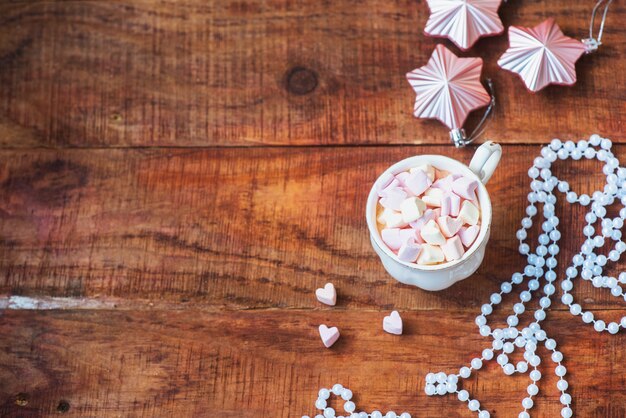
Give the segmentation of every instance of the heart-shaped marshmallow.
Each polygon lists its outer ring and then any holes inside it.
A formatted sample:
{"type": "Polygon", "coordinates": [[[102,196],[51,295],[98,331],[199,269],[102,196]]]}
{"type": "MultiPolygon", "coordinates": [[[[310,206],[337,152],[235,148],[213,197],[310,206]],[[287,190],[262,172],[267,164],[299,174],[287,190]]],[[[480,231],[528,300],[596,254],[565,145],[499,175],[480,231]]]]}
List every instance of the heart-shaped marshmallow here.
{"type": "Polygon", "coordinates": [[[319,326],[319,333],[322,341],[325,347],[328,348],[332,346],[338,339],[340,335],[338,328],[334,327],[330,328],[323,324],[319,326]]]}
{"type": "Polygon", "coordinates": [[[401,335],[403,331],[403,324],[402,319],[397,311],[392,311],[390,315],[384,317],[383,322],[383,327],[384,331],[390,333],[390,334],[401,335]]]}
{"type": "Polygon", "coordinates": [[[322,288],[318,288],[315,293],[318,300],[322,303],[332,306],[336,305],[336,289],[332,283],[328,283],[322,288]]]}
{"type": "Polygon", "coordinates": [[[447,238],[449,238],[457,234],[457,233],[463,225],[463,221],[459,219],[446,216],[442,216],[435,219],[443,235],[447,238]]]}
{"type": "Polygon", "coordinates": [[[464,246],[468,248],[473,244],[477,237],[480,230],[480,227],[477,225],[471,225],[473,226],[465,227],[461,228],[458,234],[464,246]]]}

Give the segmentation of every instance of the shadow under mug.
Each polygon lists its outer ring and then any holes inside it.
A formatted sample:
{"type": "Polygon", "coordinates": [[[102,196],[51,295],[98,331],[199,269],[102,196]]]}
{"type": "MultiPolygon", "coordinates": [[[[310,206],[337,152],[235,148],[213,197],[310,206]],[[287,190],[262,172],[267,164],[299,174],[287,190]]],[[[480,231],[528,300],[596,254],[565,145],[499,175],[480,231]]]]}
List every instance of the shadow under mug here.
{"type": "Polygon", "coordinates": [[[372,245],[387,272],[398,281],[430,291],[442,290],[449,287],[455,283],[468,277],[476,271],[482,262],[489,237],[492,218],[492,212],[491,201],[485,185],[491,177],[500,160],[502,152],[501,146],[489,140],[478,147],[468,167],[464,164],[451,158],[440,155],[421,155],[408,158],[398,162],[387,169],[375,182],[369,194],[366,207],[366,218],[372,245]],[[401,261],[383,242],[378,229],[376,220],[378,197],[377,193],[385,178],[390,174],[395,175],[401,172],[427,163],[438,169],[466,176],[478,181],[477,194],[480,206],[481,216],[479,233],[475,241],[460,259],[450,262],[433,265],[421,265],[401,261]]]}

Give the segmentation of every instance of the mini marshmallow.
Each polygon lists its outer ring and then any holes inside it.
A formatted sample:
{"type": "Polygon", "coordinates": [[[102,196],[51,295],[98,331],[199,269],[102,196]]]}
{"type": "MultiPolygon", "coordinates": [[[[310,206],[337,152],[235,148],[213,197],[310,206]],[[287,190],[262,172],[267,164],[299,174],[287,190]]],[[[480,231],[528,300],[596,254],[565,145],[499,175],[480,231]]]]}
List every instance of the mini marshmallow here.
{"type": "Polygon", "coordinates": [[[421,170],[417,170],[412,173],[406,178],[404,183],[406,188],[412,193],[416,196],[419,196],[431,186],[432,182],[429,178],[426,173],[421,170]]]}
{"type": "Polygon", "coordinates": [[[471,225],[476,225],[479,219],[479,214],[480,214],[479,210],[475,205],[468,201],[464,201],[459,212],[458,218],[463,220],[464,223],[471,225]]]}
{"type": "Polygon", "coordinates": [[[395,178],[399,181],[400,185],[405,186],[405,182],[408,177],[410,176],[409,172],[403,171],[395,176],[395,178]]]}
{"type": "Polygon", "coordinates": [[[442,234],[447,238],[452,237],[457,234],[460,229],[463,225],[463,221],[459,219],[446,216],[438,217],[436,221],[439,227],[442,234]]]}
{"type": "Polygon", "coordinates": [[[378,189],[378,196],[381,197],[385,197],[387,193],[391,190],[399,188],[401,185],[399,181],[394,177],[392,175],[392,178],[390,182],[385,184],[385,186],[378,189]]]}
{"type": "Polygon", "coordinates": [[[415,197],[411,197],[404,200],[401,205],[401,211],[403,218],[404,222],[409,223],[415,221],[422,216],[426,208],[426,204],[419,198],[415,197]]]}
{"type": "Polygon", "coordinates": [[[321,339],[325,347],[329,348],[339,339],[340,335],[339,331],[337,327],[330,328],[323,324],[318,328],[321,339]]]}
{"type": "Polygon", "coordinates": [[[388,208],[399,211],[402,203],[408,196],[406,192],[400,188],[396,187],[391,189],[385,189],[385,197],[380,198],[380,203],[383,207],[388,208]]]}
{"type": "Polygon", "coordinates": [[[450,199],[450,211],[449,215],[455,217],[457,217],[459,213],[461,204],[461,198],[457,195],[454,193],[448,193],[446,194],[450,199]]]}
{"type": "Polygon", "coordinates": [[[337,296],[335,286],[331,283],[327,283],[323,288],[318,288],[315,293],[318,300],[322,303],[332,306],[336,305],[336,298],[337,296]]]}
{"type": "Polygon", "coordinates": [[[440,247],[426,244],[422,245],[422,249],[419,256],[418,255],[417,263],[423,265],[436,264],[444,261],[444,256],[443,252],[440,247]]]}
{"type": "Polygon", "coordinates": [[[425,173],[431,182],[435,181],[435,168],[429,164],[425,164],[414,168],[411,168],[409,171],[412,175],[415,171],[420,170],[425,173]]]}
{"type": "Polygon", "coordinates": [[[415,221],[409,223],[412,228],[417,229],[421,229],[427,222],[431,220],[435,220],[437,218],[435,210],[431,209],[426,209],[421,217],[415,221]]]}
{"type": "Polygon", "coordinates": [[[452,185],[456,178],[454,175],[451,174],[447,176],[440,179],[436,181],[432,184],[432,187],[441,189],[448,192],[452,191],[452,185]]]}
{"type": "Polygon", "coordinates": [[[467,177],[458,177],[452,184],[452,190],[459,196],[466,199],[471,200],[475,200],[475,193],[478,186],[478,182],[467,177]]]}
{"type": "Polygon", "coordinates": [[[420,233],[421,237],[423,238],[426,243],[433,245],[443,245],[446,240],[442,234],[437,224],[434,220],[430,220],[421,228],[420,233]]]}
{"type": "Polygon", "coordinates": [[[445,193],[441,200],[441,205],[440,210],[441,216],[449,216],[451,212],[451,200],[450,193],[445,193]]]}
{"type": "Polygon", "coordinates": [[[386,245],[392,250],[396,251],[399,249],[403,242],[399,232],[402,231],[398,228],[386,228],[381,231],[381,238],[386,245]]]}
{"type": "Polygon", "coordinates": [[[382,193],[384,189],[388,187],[395,179],[394,175],[388,172],[386,172],[378,179],[377,184],[377,192],[379,197],[383,197],[382,193]]]}
{"type": "Polygon", "coordinates": [[[397,335],[401,335],[403,330],[403,325],[401,317],[397,311],[392,311],[390,315],[384,317],[383,322],[383,330],[386,332],[397,335]]]}
{"type": "Polygon", "coordinates": [[[460,259],[465,253],[461,240],[457,235],[447,240],[445,244],[440,247],[445,257],[446,261],[452,261],[460,259]]]}
{"type": "Polygon", "coordinates": [[[407,241],[412,240],[410,241],[416,240],[416,231],[410,228],[406,229],[394,228],[386,228],[381,231],[381,238],[383,241],[391,250],[395,251],[399,250],[402,244],[407,241]]]}
{"type": "Polygon", "coordinates": [[[398,259],[402,261],[409,262],[415,262],[420,253],[422,246],[418,244],[413,240],[408,240],[404,242],[398,251],[398,259]]]}
{"type": "Polygon", "coordinates": [[[478,225],[473,225],[468,227],[462,227],[458,234],[464,246],[468,248],[473,244],[479,234],[480,228],[478,225]]]}
{"type": "Polygon", "coordinates": [[[403,228],[408,225],[403,220],[402,214],[393,210],[385,209],[382,214],[378,217],[378,221],[383,224],[388,228],[403,228]]]}
{"type": "Polygon", "coordinates": [[[437,207],[441,207],[441,199],[443,198],[444,192],[443,190],[435,188],[429,188],[425,193],[422,199],[428,206],[437,207]]]}

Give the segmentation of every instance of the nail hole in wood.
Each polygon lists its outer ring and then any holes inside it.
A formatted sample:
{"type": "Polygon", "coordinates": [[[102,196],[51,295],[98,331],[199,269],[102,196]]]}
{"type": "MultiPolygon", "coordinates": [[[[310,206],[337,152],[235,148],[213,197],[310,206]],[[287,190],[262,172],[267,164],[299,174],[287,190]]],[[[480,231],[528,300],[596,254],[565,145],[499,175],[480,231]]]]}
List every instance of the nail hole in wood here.
{"type": "Polygon", "coordinates": [[[24,393],[18,393],[15,398],[15,404],[19,406],[23,407],[28,405],[29,399],[28,394],[24,393]]]}
{"type": "Polygon", "coordinates": [[[57,407],[57,411],[60,413],[65,413],[69,411],[70,407],[70,406],[69,402],[65,400],[61,400],[58,405],[57,407]]]}
{"type": "Polygon", "coordinates": [[[287,81],[287,90],[291,93],[297,95],[304,95],[312,92],[318,86],[318,78],[316,73],[310,69],[302,67],[295,67],[288,71],[286,79],[287,81]]]}

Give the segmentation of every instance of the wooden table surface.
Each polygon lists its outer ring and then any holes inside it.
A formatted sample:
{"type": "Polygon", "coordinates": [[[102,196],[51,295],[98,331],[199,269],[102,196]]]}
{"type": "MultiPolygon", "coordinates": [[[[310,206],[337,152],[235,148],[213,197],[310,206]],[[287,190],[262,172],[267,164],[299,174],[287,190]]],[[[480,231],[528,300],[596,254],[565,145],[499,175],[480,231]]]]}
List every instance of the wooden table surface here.
{"type": "MultiPolygon", "coordinates": [[[[525,173],[542,145],[554,137],[578,140],[596,132],[613,140],[617,156],[626,159],[626,59],[626,9],[622,1],[612,4],[601,49],[577,63],[578,83],[572,87],[552,87],[530,95],[516,76],[498,69],[496,61],[507,47],[506,35],[482,40],[468,54],[484,58],[484,76],[494,79],[498,106],[485,136],[504,145],[503,159],[489,186],[494,208],[492,235],[483,265],[473,277],[443,292],[431,293],[397,283],[386,274],[370,246],[363,214],[366,196],[375,177],[394,161],[416,154],[437,152],[468,162],[474,149],[456,150],[448,144],[447,129],[435,121],[415,120],[411,114],[414,95],[403,74],[425,63],[438,41],[422,35],[428,5],[414,0],[316,1],[305,0],[57,1],[0,1],[0,293],[0,415],[10,417],[297,417],[312,413],[318,388],[340,382],[354,390],[359,409],[409,411],[414,418],[475,416],[452,396],[430,398],[424,395],[424,375],[430,371],[456,371],[490,343],[476,332],[473,318],[500,282],[524,266],[514,235],[524,210],[529,181],[525,173]],[[392,308],[402,312],[406,333],[400,337],[383,333],[379,324],[392,308]],[[320,322],[338,326],[343,336],[331,350],[323,348],[316,331],[320,322]],[[315,300],[314,290],[330,280],[339,293],[337,307],[324,307],[315,300]]],[[[565,354],[577,417],[626,417],[626,335],[597,334],[556,301],[544,326],[565,354]]],[[[532,0],[505,2],[500,12],[504,25],[532,26],[553,15],[567,35],[585,37],[593,0],[532,0]]],[[[528,376],[506,377],[491,363],[465,385],[495,417],[518,417],[528,376]]],[[[625,303],[582,283],[574,294],[580,302],[607,321],[622,318],[625,303]]],[[[598,163],[559,164],[557,171],[579,191],[591,192],[604,183],[598,163]]],[[[583,209],[560,206],[557,211],[565,225],[561,261],[570,258],[581,242],[583,209]]],[[[546,363],[534,416],[555,417],[560,409],[551,365],[546,363]]],[[[517,298],[512,295],[496,315],[503,319],[517,298]]],[[[612,274],[624,270],[624,261],[611,266],[612,274]]],[[[467,123],[478,121],[479,111],[467,123]]]]}

